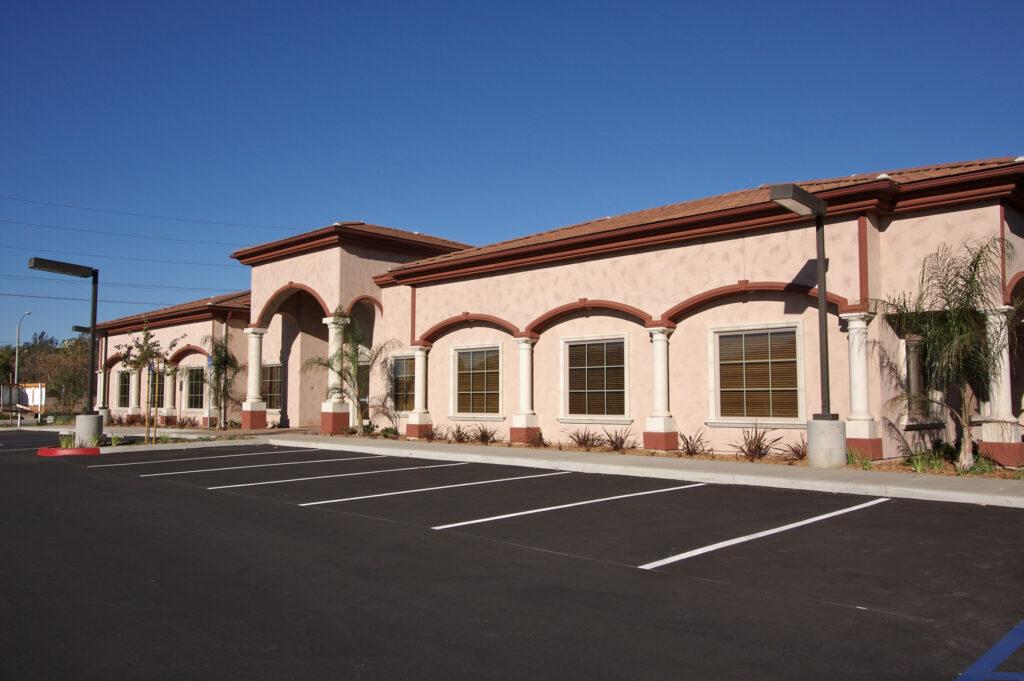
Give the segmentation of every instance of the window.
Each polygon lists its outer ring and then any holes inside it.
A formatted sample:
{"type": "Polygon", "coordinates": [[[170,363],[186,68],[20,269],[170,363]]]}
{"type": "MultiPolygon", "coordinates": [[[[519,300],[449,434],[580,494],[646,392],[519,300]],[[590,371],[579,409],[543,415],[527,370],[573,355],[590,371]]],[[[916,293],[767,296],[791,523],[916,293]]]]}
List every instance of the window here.
{"type": "Polygon", "coordinates": [[[413,357],[400,357],[392,359],[392,396],[395,410],[402,412],[413,411],[415,401],[415,363],[413,357]]]}
{"type": "Polygon", "coordinates": [[[202,409],[204,404],[204,370],[201,368],[188,368],[186,376],[186,409],[202,409]]]}
{"type": "Polygon", "coordinates": [[[906,358],[906,379],[907,417],[910,422],[934,422],[939,418],[928,383],[926,359],[918,338],[909,338],[905,340],[906,358]]]}
{"type": "Polygon", "coordinates": [[[154,371],[150,373],[149,390],[149,404],[152,406],[162,406],[164,402],[165,377],[162,371],[154,371]]]}
{"type": "Polygon", "coordinates": [[[623,340],[601,340],[568,343],[568,386],[569,390],[568,411],[569,415],[625,415],[625,364],[623,340]]]}
{"type": "Polygon", "coordinates": [[[499,414],[499,351],[496,347],[484,349],[462,350],[456,352],[457,374],[456,391],[457,395],[456,412],[463,414],[499,414]]]}
{"type": "Polygon", "coordinates": [[[282,403],[283,384],[282,379],[282,369],[281,365],[265,365],[261,367],[261,393],[266,405],[268,409],[281,409],[282,403]]]}
{"type": "Polygon", "coordinates": [[[760,418],[799,418],[796,330],[791,328],[776,330],[763,330],[735,333],[722,333],[718,335],[719,404],[721,417],[760,418]]]}
{"type": "Polygon", "coordinates": [[[130,372],[121,370],[118,374],[118,381],[117,404],[118,408],[128,408],[130,403],[131,377],[130,372]]]}
{"type": "Polygon", "coordinates": [[[364,421],[369,420],[369,391],[370,369],[370,365],[361,363],[358,368],[357,379],[358,399],[360,404],[360,408],[364,421]]]}

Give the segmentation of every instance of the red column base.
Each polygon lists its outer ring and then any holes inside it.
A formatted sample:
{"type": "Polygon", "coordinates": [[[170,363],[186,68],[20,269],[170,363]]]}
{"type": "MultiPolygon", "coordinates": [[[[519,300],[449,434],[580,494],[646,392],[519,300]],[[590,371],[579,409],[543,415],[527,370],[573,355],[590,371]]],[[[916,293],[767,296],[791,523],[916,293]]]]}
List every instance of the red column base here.
{"type": "Polygon", "coordinates": [[[334,435],[348,432],[349,424],[349,412],[321,412],[320,434],[329,435],[334,435]]]}
{"type": "Polygon", "coordinates": [[[979,449],[982,454],[1003,466],[1012,467],[1019,467],[1024,466],[1024,443],[1018,442],[1014,443],[990,442],[981,442],[979,449]]]}
{"type": "Polygon", "coordinates": [[[847,448],[856,452],[861,456],[873,461],[884,459],[883,447],[881,438],[846,438],[847,448]]]}
{"type": "Polygon", "coordinates": [[[164,426],[174,426],[176,423],[176,416],[172,415],[167,416],[163,415],[158,416],[158,421],[159,425],[164,426]]]}
{"type": "Polygon", "coordinates": [[[510,442],[517,444],[527,444],[533,438],[541,434],[540,428],[536,427],[510,427],[509,436],[510,442]]]}
{"type": "Polygon", "coordinates": [[[643,432],[643,447],[646,449],[664,451],[673,451],[679,449],[678,433],[674,432],[643,432]]]}
{"type": "Polygon", "coordinates": [[[205,428],[209,428],[216,427],[218,423],[218,417],[203,417],[202,422],[202,426],[205,428]]]}
{"type": "Polygon", "coordinates": [[[406,423],[406,437],[421,439],[433,428],[433,424],[416,424],[406,423]]]}
{"type": "Polygon", "coordinates": [[[243,410],[241,413],[241,425],[242,429],[251,430],[258,430],[267,428],[267,416],[266,411],[249,411],[243,410]]]}

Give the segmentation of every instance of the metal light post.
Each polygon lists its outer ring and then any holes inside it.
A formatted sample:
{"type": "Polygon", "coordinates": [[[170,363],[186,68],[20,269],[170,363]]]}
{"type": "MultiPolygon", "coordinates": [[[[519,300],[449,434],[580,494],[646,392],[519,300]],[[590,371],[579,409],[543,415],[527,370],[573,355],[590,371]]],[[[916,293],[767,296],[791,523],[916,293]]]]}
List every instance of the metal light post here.
{"type": "Polygon", "coordinates": [[[17,325],[15,352],[14,380],[15,388],[15,396],[14,407],[17,414],[17,427],[20,428],[21,422],[20,399],[19,365],[20,337],[21,324],[25,317],[31,314],[30,310],[23,313],[17,325]]]}
{"type": "Polygon", "coordinates": [[[820,371],[821,410],[808,423],[808,460],[810,465],[821,467],[840,467],[846,464],[846,448],[845,425],[831,410],[830,397],[829,355],[827,329],[826,261],[824,231],[824,220],[827,208],[825,201],[796,185],[791,183],[770,186],[769,197],[775,203],[792,212],[805,217],[813,217],[815,221],[818,321],[818,336],[820,371]]]}
{"type": "Polygon", "coordinates": [[[102,417],[97,416],[94,409],[96,385],[95,367],[97,362],[96,326],[99,270],[97,268],[34,257],[29,259],[28,265],[30,269],[83,278],[92,278],[92,288],[90,324],[89,332],[90,342],[88,377],[87,403],[83,414],[76,418],[76,437],[79,443],[86,443],[102,434],[102,417]]]}

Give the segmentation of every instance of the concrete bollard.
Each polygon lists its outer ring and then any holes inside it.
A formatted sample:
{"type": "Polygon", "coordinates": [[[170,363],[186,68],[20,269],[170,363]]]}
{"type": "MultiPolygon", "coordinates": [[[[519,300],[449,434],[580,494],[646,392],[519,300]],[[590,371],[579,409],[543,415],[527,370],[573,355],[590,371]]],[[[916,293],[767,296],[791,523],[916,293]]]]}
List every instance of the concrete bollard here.
{"type": "Polygon", "coordinates": [[[94,414],[76,415],[75,432],[76,446],[81,447],[87,447],[100,446],[94,443],[103,435],[103,415],[94,414]]]}
{"type": "Polygon", "coordinates": [[[807,425],[808,466],[822,468],[843,468],[847,462],[846,430],[844,420],[810,420],[807,425]]]}

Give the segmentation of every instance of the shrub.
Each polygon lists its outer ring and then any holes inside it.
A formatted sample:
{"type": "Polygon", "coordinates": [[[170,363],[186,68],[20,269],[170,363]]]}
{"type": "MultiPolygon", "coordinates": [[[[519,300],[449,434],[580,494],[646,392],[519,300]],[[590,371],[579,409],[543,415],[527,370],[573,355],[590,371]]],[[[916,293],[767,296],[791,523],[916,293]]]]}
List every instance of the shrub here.
{"type": "Polygon", "coordinates": [[[460,424],[457,424],[451,429],[450,436],[451,441],[458,443],[464,443],[469,441],[472,437],[472,433],[460,424]]]}
{"type": "Polygon", "coordinates": [[[992,473],[996,468],[996,463],[991,459],[983,455],[976,456],[973,466],[968,471],[969,474],[976,475],[984,475],[992,473]]]}
{"type": "Polygon", "coordinates": [[[123,436],[116,434],[112,434],[109,438],[111,446],[116,447],[122,444],[123,440],[124,440],[123,436]]]}
{"type": "Polygon", "coordinates": [[[59,448],[68,449],[76,447],[76,439],[74,434],[61,434],[58,438],[58,444],[59,448]]]}
{"type": "Polygon", "coordinates": [[[382,429],[380,433],[381,436],[387,439],[398,439],[399,435],[399,431],[395,428],[390,426],[382,429]]]}
{"type": "Polygon", "coordinates": [[[228,429],[237,429],[241,427],[241,423],[239,421],[231,419],[226,422],[225,427],[228,429]]]}
{"type": "Polygon", "coordinates": [[[782,445],[782,451],[791,458],[797,460],[805,460],[807,457],[807,444],[805,436],[801,433],[799,441],[795,442],[788,442],[782,445]]]}
{"type": "Polygon", "coordinates": [[[448,437],[447,432],[443,426],[435,426],[431,425],[423,432],[422,439],[423,439],[429,442],[440,441],[447,441],[448,437]]]}
{"type": "Polygon", "coordinates": [[[177,421],[178,427],[185,428],[197,428],[199,424],[198,420],[194,417],[184,416],[186,417],[180,417],[177,421]]]}
{"type": "Polygon", "coordinates": [[[611,432],[604,428],[604,443],[612,452],[624,452],[630,449],[634,449],[638,446],[638,442],[632,434],[630,429],[618,429],[611,432]]]}
{"type": "Polygon", "coordinates": [[[713,454],[713,450],[710,444],[705,437],[702,429],[699,429],[692,437],[679,432],[680,442],[680,453],[686,456],[709,456],[713,454]]]}
{"type": "Polygon", "coordinates": [[[530,432],[526,440],[526,445],[533,448],[545,448],[549,446],[549,442],[545,440],[544,436],[540,430],[530,431],[530,432]]]}
{"type": "Polygon", "coordinates": [[[602,446],[605,442],[604,438],[599,434],[590,430],[588,427],[581,430],[570,431],[567,435],[572,443],[586,451],[590,451],[595,448],[602,446]]]}
{"type": "Polygon", "coordinates": [[[116,426],[124,425],[124,419],[122,415],[118,414],[112,414],[110,417],[110,425],[118,425],[116,426]]]}
{"type": "Polygon", "coordinates": [[[172,442],[171,436],[164,434],[158,435],[157,441],[161,444],[167,444],[172,442]]]}
{"type": "Polygon", "coordinates": [[[497,433],[497,429],[495,428],[483,425],[476,425],[472,432],[472,438],[477,442],[481,444],[487,445],[498,442],[500,438],[497,433]]]}
{"type": "Polygon", "coordinates": [[[775,453],[777,445],[783,439],[780,437],[770,437],[771,429],[759,428],[756,424],[753,429],[743,429],[740,442],[733,445],[738,457],[743,457],[750,461],[760,460],[775,453]]]}
{"type": "Polygon", "coordinates": [[[858,466],[864,470],[871,470],[873,463],[870,458],[862,456],[859,452],[848,448],[847,453],[847,464],[858,466]]]}

